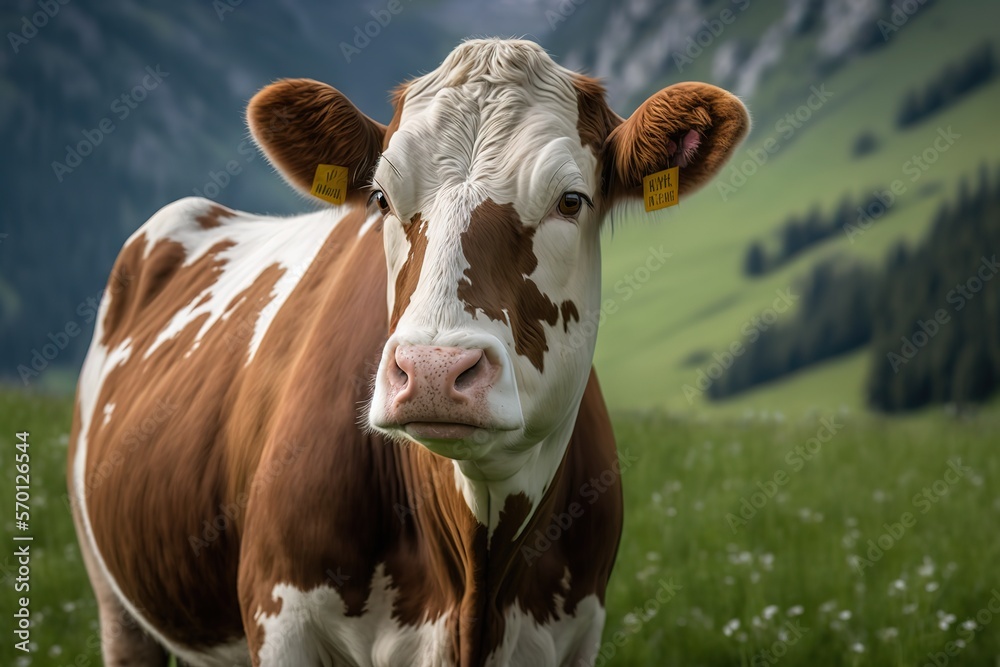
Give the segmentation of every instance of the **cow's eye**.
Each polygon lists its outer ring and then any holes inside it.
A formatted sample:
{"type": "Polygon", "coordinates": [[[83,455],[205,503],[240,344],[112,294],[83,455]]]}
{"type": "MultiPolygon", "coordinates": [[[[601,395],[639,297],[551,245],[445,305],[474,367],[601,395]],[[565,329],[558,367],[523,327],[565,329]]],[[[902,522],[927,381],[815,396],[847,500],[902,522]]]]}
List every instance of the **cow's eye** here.
{"type": "Polygon", "coordinates": [[[374,190],[369,199],[369,204],[374,202],[378,207],[381,213],[384,214],[388,213],[390,209],[389,203],[383,192],[380,190],[374,190]]]}
{"type": "Polygon", "coordinates": [[[560,214],[568,218],[574,218],[578,216],[583,205],[584,199],[581,194],[574,192],[568,192],[563,194],[558,205],[558,209],[560,214]]]}

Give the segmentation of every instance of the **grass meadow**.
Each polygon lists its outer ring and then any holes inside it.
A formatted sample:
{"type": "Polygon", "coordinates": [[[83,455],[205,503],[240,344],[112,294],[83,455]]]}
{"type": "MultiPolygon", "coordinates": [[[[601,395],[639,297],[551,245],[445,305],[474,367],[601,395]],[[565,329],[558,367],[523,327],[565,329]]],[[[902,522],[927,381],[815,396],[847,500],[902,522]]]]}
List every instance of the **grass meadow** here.
{"type": "MultiPolygon", "coordinates": [[[[1000,612],[1000,579],[995,572],[1000,556],[1000,457],[995,450],[1000,417],[992,411],[970,418],[952,418],[939,411],[893,421],[845,411],[807,414],[791,419],[760,413],[718,418],[672,417],[660,412],[614,413],[619,448],[638,461],[623,472],[626,501],[625,530],[607,601],[609,615],[598,665],[995,665],[1000,652],[1000,621],[989,605],[1000,612]]],[[[31,655],[22,654],[13,648],[13,507],[4,510],[0,610],[4,627],[0,665],[99,665],[95,606],[77,548],[64,495],[64,470],[71,400],[0,391],[0,431],[4,444],[0,496],[13,505],[13,457],[16,431],[30,430],[32,472],[31,655]]]]}

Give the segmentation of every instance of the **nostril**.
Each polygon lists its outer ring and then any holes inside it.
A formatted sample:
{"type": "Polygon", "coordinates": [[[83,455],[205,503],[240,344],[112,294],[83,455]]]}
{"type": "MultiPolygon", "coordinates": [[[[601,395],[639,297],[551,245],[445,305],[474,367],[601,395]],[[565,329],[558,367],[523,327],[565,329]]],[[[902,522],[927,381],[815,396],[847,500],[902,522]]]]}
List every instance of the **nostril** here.
{"type": "Polygon", "coordinates": [[[484,371],[484,360],[485,356],[481,352],[474,364],[459,374],[455,380],[454,384],[454,388],[460,392],[464,391],[474,385],[479,377],[484,371]]]}
{"type": "Polygon", "coordinates": [[[400,388],[404,388],[408,385],[410,378],[414,371],[413,361],[401,348],[397,348],[392,357],[392,363],[388,370],[388,378],[391,384],[400,388]]]}
{"type": "Polygon", "coordinates": [[[394,361],[390,370],[391,378],[394,384],[404,386],[408,383],[409,377],[405,371],[394,361]]]}

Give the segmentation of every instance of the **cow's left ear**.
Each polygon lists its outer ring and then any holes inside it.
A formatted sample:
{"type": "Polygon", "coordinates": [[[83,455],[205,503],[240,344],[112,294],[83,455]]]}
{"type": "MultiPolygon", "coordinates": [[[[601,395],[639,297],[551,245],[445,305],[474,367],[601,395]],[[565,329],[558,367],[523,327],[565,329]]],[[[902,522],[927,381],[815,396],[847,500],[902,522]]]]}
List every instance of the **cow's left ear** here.
{"type": "MultiPolygon", "coordinates": [[[[347,169],[345,197],[364,189],[368,186],[381,149],[386,127],[364,115],[341,92],[326,84],[308,79],[284,79],[265,87],[250,100],[247,110],[247,120],[252,136],[270,161],[290,184],[301,191],[318,197],[313,187],[319,165],[339,166],[347,169]]],[[[335,200],[319,196],[328,201],[335,200]]]]}
{"type": "Polygon", "coordinates": [[[626,120],[619,125],[608,135],[603,148],[604,176],[605,187],[612,202],[624,198],[641,198],[644,177],[674,166],[679,167],[679,197],[690,194],[708,182],[731,156],[739,143],[746,135],[751,124],[747,110],[739,99],[723,89],[705,83],[687,82],[670,86],[651,96],[626,120]]]}

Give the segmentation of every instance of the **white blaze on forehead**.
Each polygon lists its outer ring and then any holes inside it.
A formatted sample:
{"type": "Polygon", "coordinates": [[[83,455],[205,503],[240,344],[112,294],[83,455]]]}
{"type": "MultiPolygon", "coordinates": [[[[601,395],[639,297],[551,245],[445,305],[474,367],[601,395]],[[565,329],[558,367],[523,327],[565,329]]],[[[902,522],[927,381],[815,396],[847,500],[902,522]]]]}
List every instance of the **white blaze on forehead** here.
{"type": "Polygon", "coordinates": [[[442,186],[474,183],[497,203],[512,203],[525,224],[535,224],[547,214],[561,193],[573,189],[594,198],[597,182],[597,160],[590,149],[582,145],[577,127],[579,118],[574,73],[556,64],[539,46],[526,41],[473,40],[457,48],[438,69],[411,82],[406,89],[398,131],[393,135],[376,175],[376,182],[391,189],[394,208],[404,211],[417,210],[426,203],[416,198],[433,196],[442,186]],[[387,162],[402,171],[398,176],[387,162]]]}
{"type": "MultiPolygon", "coordinates": [[[[375,184],[386,192],[397,219],[386,226],[386,243],[389,272],[388,301],[391,309],[396,298],[395,281],[411,247],[399,227],[419,212],[426,228],[428,241],[415,293],[411,296],[408,311],[421,311],[418,324],[404,313],[403,330],[408,323],[425,333],[471,325],[472,317],[463,317],[455,292],[468,262],[460,247],[473,210],[488,198],[497,204],[512,204],[523,226],[536,226],[549,217],[564,192],[575,191],[594,199],[598,187],[597,158],[579,140],[577,91],[571,72],[555,64],[541,48],[531,42],[499,40],[473,40],[457,48],[438,69],[407,84],[398,127],[374,176],[375,184]],[[453,314],[452,318],[438,316],[439,310],[453,314]]],[[[541,234],[535,244],[541,246],[536,253],[538,260],[566,259],[566,248],[556,247],[566,234],[541,234]]],[[[552,302],[579,301],[580,294],[571,289],[565,294],[548,294],[552,302]]],[[[495,329],[479,314],[476,328],[495,329]]],[[[543,292],[565,280],[552,285],[538,285],[543,292]]],[[[543,281],[548,268],[539,267],[543,281]]]]}

